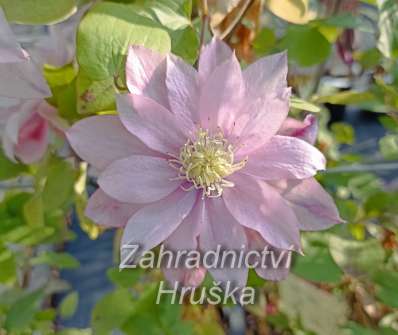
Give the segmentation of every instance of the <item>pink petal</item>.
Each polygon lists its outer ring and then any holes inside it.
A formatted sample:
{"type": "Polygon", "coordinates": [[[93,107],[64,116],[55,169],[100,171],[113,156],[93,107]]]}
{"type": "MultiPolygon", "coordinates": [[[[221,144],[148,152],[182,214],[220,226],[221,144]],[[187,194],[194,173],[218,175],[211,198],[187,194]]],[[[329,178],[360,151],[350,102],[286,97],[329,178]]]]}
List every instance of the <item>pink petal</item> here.
{"type": "Polygon", "coordinates": [[[198,196],[195,204],[191,212],[174,232],[169,236],[165,242],[166,248],[174,250],[196,250],[198,245],[197,239],[205,223],[205,211],[204,200],[198,196]]]}
{"type": "Polygon", "coordinates": [[[90,198],[85,211],[85,215],[96,223],[103,226],[108,227],[124,227],[135,212],[139,210],[142,206],[135,204],[127,203],[123,203],[116,200],[110,197],[104,192],[99,188],[90,198]]]}
{"type": "Polygon", "coordinates": [[[24,99],[39,99],[51,96],[51,92],[43,76],[40,68],[30,60],[29,61],[5,64],[0,64],[0,76],[2,79],[0,82],[0,96],[11,98],[24,99]]]}
{"type": "Polygon", "coordinates": [[[5,121],[5,126],[3,134],[3,146],[5,153],[10,160],[15,161],[15,157],[16,157],[26,164],[30,164],[39,161],[44,155],[47,149],[48,143],[48,131],[49,129],[47,121],[39,115],[39,111],[44,108],[48,108],[46,102],[42,100],[28,100],[17,105],[10,107],[6,112],[9,116],[5,121]]]}
{"type": "Polygon", "coordinates": [[[181,180],[171,180],[177,176],[177,171],[171,167],[166,159],[162,158],[138,155],[135,155],[116,161],[109,165],[99,177],[98,183],[103,190],[110,196],[121,202],[132,203],[146,203],[158,201],[176,190],[181,185],[181,180]]]}
{"type": "Polygon", "coordinates": [[[261,254],[264,250],[269,251],[264,258],[264,267],[260,265],[255,270],[258,275],[264,279],[268,280],[277,281],[285,279],[289,275],[290,263],[291,259],[289,255],[291,251],[287,250],[283,250],[275,248],[268,243],[262,238],[260,234],[253,230],[247,228],[245,229],[249,245],[249,249],[258,251],[261,254]]]}
{"type": "Polygon", "coordinates": [[[258,177],[266,180],[281,179],[302,179],[314,176],[318,170],[324,170],[326,162],[325,158],[319,150],[306,142],[297,138],[284,136],[276,135],[266,144],[255,152],[250,154],[247,164],[242,172],[246,174],[258,177]]]}
{"type": "MultiPolygon", "coordinates": [[[[204,202],[199,196],[191,212],[172,234],[167,238],[164,244],[167,250],[179,251],[188,250],[186,251],[196,250],[198,246],[198,242],[197,240],[204,222],[204,202]]],[[[186,287],[195,287],[201,284],[206,274],[206,269],[201,267],[197,268],[189,269],[183,266],[177,267],[179,268],[163,266],[162,270],[167,280],[173,285],[178,283],[186,287]]]]}
{"type": "Polygon", "coordinates": [[[167,72],[166,83],[168,91],[168,97],[172,112],[185,124],[187,128],[194,129],[193,121],[197,123],[199,120],[198,110],[199,88],[197,74],[196,70],[191,66],[178,57],[172,55],[167,57],[167,72]]]}
{"type": "Polygon", "coordinates": [[[166,108],[169,107],[167,91],[165,83],[166,77],[166,63],[165,56],[142,46],[135,45],[130,47],[128,54],[126,65],[126,75],[127,85],[130,92],[137,95],[143,95],[154,100],[166,108]]]}
{"type": "MultiPolygon", "coordinates": [[[[238,252],[245,249],[247,246],[246,236],[244,230],[228,211],[222,199],[220,198],[208,198],[205,205],[206,215],[206,222],[203,226],[200,238],[200,248],[204,251],[216,251],[218,246],[220,246],[222,250],[234,250],[238,252]]],[[[208,270],[216,281],[220,281],[225,284],[228,281],[239,287],[245,286],[247,279],[248,269],[244,267],[240,268],[237,267],[233,268],[227,266],[223,268],[209,268],[208,270]]]]}
{"type": "Polygon", "coordinates": [[[179,154],[180,149],[185,143],[188,137],[189,129],[180,129],[184,126],[179,123],[177,118],[169,111],[153,100],[140,95],[128,94],[117,96],[117,106],[122,121],[125,127],[147,145],[153,149],[163,153],[168,153],[179,154]]]}
{"type": "Polygon", "coordinates": [[[153,152],[149,149],[138,139],[127,131],[122,124],[118,116],[110,115],[102,115],[87,118],[80,121],[73,125],[66,133],[68,139],[75,152],[84,160],[91,164],[99,170],[103,170],[111,163],[116,160],[136,154],[153,155],[153,152]]]}
{"type": "Polygon", "coordinates": [[[35,113],[21,126],[19,133],[18,142],[14,150],[16,158],[17,156],[24,164],[31,164],[40,161],[46,153],[48,145],[48,133],[49,131],[48,122],[44,119],[37,113],[35,113]]]}
{"type": "Polygon", "coordinates": [[[279,135],[290,136],[299,138],[313,145],[316,140],[318,132],[318,125],[316,117],[310,114],[305,117],[304,121],[300,121],[292,118],[287,118],[282,125],[278,132],[279,135]]]}
{"type": "Polygon", "coordinates": [[[247,105],[244,113],[236,121],[233,134],[236,138],[235,140],[236,152],[237,157],[244,157],[248,155],[264,145],[277,133],[287,116],[289,111],[289,103],[290,89],[285,89],[285,93],[281,96],[265,95],[252,101],[251,103],[247,105]]]}
{"type": "Polygon", "coordinates": [[[15,36],[10,27],[6,19],[3,11],[0,6],[0,63],[12,63],[16,62],[25,61],[28,59],[27,55],[22,49],[18,43],[15,36]]]}
{"type": "Polygon", "coordinates": [[[240,224],[256,231],[274,247],[282,249],[289,249],[300,250],[300,245],[299,224],[295,214],[286,201],[282,198],[277,190],[265,182],[256,179],[252,177],[236,173],[229,178],[236,186],[224,190],[223,196],[226,206],[231,213],[240,224]]]}
{"type": "Polygon", "coordinates": [[[167,281],[174,287],[176,282],[184,287],[196,287],[200,285],[203,281],[206,275],[207,271],[205,268],[202,267],[198,268],[191,269],[169,268],[163,268],[162,270],[167,281]]]}
{"type": "Polygon", "coordinates": [[[130,245],[139,245],[141,253],[153,248],[169,237],[173,232],[189,214],[196,200],[196,192],[185,192],[181,190],[177,191],[165,198],[159,201],[144,207],[135,213],[130,219],[124,231],[121,244],[122,248],[121,260],[125,260],[127,255],[123,250],[123,246],[130,245]]]}
{"type": "Polygon", "coordinates": [[[267,93],[276,92],[281,93],[287,86],[287,74],[288,70],[287,61],[287,52],[283,52],[262,58],[247,67],[243,73],[243,76],[246,88],[247,95],[247,99],[251,99],[260,97],[267,93]]]}
{"type": "Polygon", "coordinates": [[[201,92],[199,104],[199,110],[201,122],[201,127],[215,131],[219,126],[226,134],[230,131],[242,106],[244,91],[241,68],[235,54],[232,54],[227,60],[216,68],[208,79],[201,88],[201,92]]]}
{"type": "Polygon", "coordinates": [[[199,72],[200,80],[202,84],[206,81],[217,67],[229,59],[231,58],[232,52],[228,45],[219,39],[214,37],[210,43],[204,46],[200,53],[199,66],[199,72]]]}
{"type": "Polygon", "coordinates": [[[301,230],[310,231],[325,230],[336,224],[344,222],[340,217],[336,206],[333,199],[313,177],[308,179],[300,180],[288,180],[278,182],[277,186],[280,190],[282,195],[290,204],[296,214],[300,224],[299,226],[301,230]]]}

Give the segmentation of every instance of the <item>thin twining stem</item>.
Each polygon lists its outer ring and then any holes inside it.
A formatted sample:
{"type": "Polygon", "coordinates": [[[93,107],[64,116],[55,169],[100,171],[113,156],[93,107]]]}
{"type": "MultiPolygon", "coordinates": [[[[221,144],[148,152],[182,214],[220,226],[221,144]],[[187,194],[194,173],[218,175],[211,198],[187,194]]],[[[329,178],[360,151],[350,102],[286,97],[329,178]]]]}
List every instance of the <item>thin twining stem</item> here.
{"type": "Polygon", "coordinates": [[[200,0],[201,21],[200,38],[199,52],[201,52],[202,48],[204,44],[205,37],[206,31],[208,27],[209,23],[209,17],[208,4],[208,0],[200,0]]]}
{"type": "Polygon", "coordinates": [[[392,162],[388,162],[375,164],[356,164],[352,165],[340,166],[332,168],[330,168],[322,172],[324,174],[340,173],[359,172],[374,172],[391,171],[398,170],[398,164],[397,160],[392,162]]]}

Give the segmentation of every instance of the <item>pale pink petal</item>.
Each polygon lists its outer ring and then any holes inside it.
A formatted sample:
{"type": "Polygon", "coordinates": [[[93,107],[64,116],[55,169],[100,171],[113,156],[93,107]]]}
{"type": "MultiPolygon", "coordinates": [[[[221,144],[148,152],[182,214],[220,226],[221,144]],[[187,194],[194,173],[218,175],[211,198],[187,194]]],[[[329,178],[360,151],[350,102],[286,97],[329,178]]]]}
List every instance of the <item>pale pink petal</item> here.
{"type": "Polygon", "coordinates": [[[127,131],[122,124],[118,116],[110,115],[102,115],[87,118],[80,121],[73,125],[66,133],[68,139],[75,152],[84,160],[91,164],[99,170],[103,170],[111,163],[116,160],[136,154],[153,155],[153,152],[149,149],[138,139],[127,131]]]}
{"type": "Polygon", "coordinates": [[[138,155],[135,155],[116,161],[109,165],[101,174],[98,180],[100,187],[110,196],[121,202],[134,203],[148,203],[157,201],[165,197],[177,189],[181,185],[181,180],[173,180],[177,175],[177,171],[171,167],[166,159],[162,158],[138,155]]]}
{"type": "Polygon", "coordinates": [[[300,180],[291,180],[279,181],[276,186],[280,189],[281,195],[289,202],[297,217],[300,223],[300,229],[306,231],[314,231],[327,229],[336,224],[344,222],[340,217],[336,206],[333,199],[313,177],[308,179],[300,180]]]}
{"type": "MultiPolygon", "coordinates": [[[[206,221],[202,229],[200,236],[200,248],[204,251],[216,251],[218,246],[220,246],[221,250],[234,250],[238,253],[242,250],[246,250],[247,246],[247,239],[243,228],[234,218],[229,212],[221,198],[207,198],[205,206],[206,214],[206,221]]],[[[208,270],[216,281],[220,281],[224,284],[229,281],[235,286],[241,287],[245,286],[247,279],[248,269],[243,266],[241,267],[233,267],[227,265],[224,267],[209,268],[208,270]]]]}
{"type": "Polygon", "coordinates": [[[227,60],[216,68],[201,88],[199,106],[199,111],[202,128],[216,131],[218,126],[227,135],[231,130],[243,103],[244,89],[242,78],[242,74],[239,62],[233,53],[227,60]]]}
{"type": "Polygon", "coordinates": [[[299,138],[313,145],[316,140],[318,132],[318,125],[316,117],[310,114],[305,117],[304,121],[300,121],[292,118],[287,118],[282,125],[278,132],[279,135],[290,136],[299,138]]]}
{"type": "MultiPolygon", "coordinates": [[[[203,226],[205,217],[204,216],[204,202],[199,195],[191,212],[179,226],[164,242],[165,249],[175,251],[173,252],[197,250],[198,244],[198,237],[203,226]]],[[[195,287],[201,284],[206,274],[206,270],[202,267],[189,269],[183,266],[184,264],[179,264],[179,267],[171,267],[167,266],[167,260],[165,265],[163,264],[162,270],[166,278],[171,285],[178,283],[186,287],[195,287]]]]}
{"type": "Polygon", "coordinates": [[[49,129],[48,122],[37,113],[35,111],[31,116],[21,127],[19,131],[18,143],[16,145],[14,150],[15,156],[25,164],[31,164],[37,162],[42,159],[46,152],[48,145],[48,135],[49,129]]]}
{"type": "Polygon", "coordinates": [[[166,78],[166,63],[165,56],[142,46],[135,45],[130,47],[128,54],[126,65],[126,79],[128,88],[131,93],[148,97],[154,100],[166,108],[169,107],[167,90],[165,82],[166,78]]]}
{"type": "Polygon", "coordinates": [[[11,98],[24,99],[38,99],[51,96],[51,92],[43,76],[40,68],[32,61],[30,60],[24,62],[5,64],[0,64],[0,96],[11,98]]]}
{"type": "Polygon", "coordinates": [[[255,178],[237,173],[228,178],[235,184],[235,187],[225,189],[223,193],[223,198],[228,209],[240,224],[256,231],[274,247],[282,249],[289,249],[300,250],[300,245],[299,224],[295,214],[287,202],[281,196],[277,190],[263,181],[256,180],[255,178]]]}
{"type": "Polygon", "coordinates": [[[169,249],[176,250],[196,250],[197,246],[198,246],[197,239],[205,223],[205,208],[204,204],[205,202],[198,193],[197,199],[195,204],[191,212],[174,232],[167,238],[165,242],[165,246],[169,249]]]}
{"type": "Polygon", "coordinates": [[[156,102],[144,96],[129,94],[117,95],[117,105],[121,120],[126,128],[149,147],[160,152],[178,154],[181,147],[187,140],[188,134],[184,135],[184,130],[189,134],[189,129],[183,129],[175,115],[156,102]]]}
{"type": "Polygon", "coordinates": [[[232,55],[232,51],[226,43],[215,37],[214,37],[210,43],[204,46],[200,53],[199,64],[199,72],[200,80],[202,84],[206,81],[217,67],[229,59],[232,55]]]}
{"type": "Polygon", "coordinates": [[[6,134],[2,134],[2,148],[5,155],[9,160],[15,163],[17,163],[17,161],[15,157],[15,151],[14,153],[15,145],[15,144],[6,134]]]}
{"type": "Polygon", "coordinates": [[[40,106],[37,111],[44,119],[48,121],[49,125],[58,133],[56,134],[62,134],[63,137],[65,135],[64,134],[69,128],[68,122],[59,116],[56,109],[52,106],[48,104],[45,100],[42,100],[42,102],[40,106]]]}
{"type": "Polygon", "coordinates": [[[244,82],[246,87],[247,99],[252,99],[260,97],[271,92],[280,92],[287,87],[287,74],[288,70],[287,61],[287,52],[283,52],[262,58],[247,67],[243,73],[244,82]]]}
{"type": "Polygon", "coordinates": [[[6,19],[3,11],[0,6],[0,63],[12,63],[16,62],[25,61],[28,59],[27,55],[22,49],[18,43],[15,36],[10,27],[6,19]]]}
{"type": "Polygon", "coordinates": [[[151,249],[159,244],[171,235],[172,233],[189,214],[196,200],[196,192],[185,192],[181,190],[177,191],[165,198],[159,201],[146,206],[135,213],[130,219],[124,231],[121,244],[122,248],[121,259],[127,261],[128,254],[123,247],[127,245],[140,245],[140,253],[151,249]]]}
{"type": "Polygon", "coordinates": [[[291,262],[291,251],[278,249],[272,246],[263,239],[260,234],[253,230],[247,228],[245,229],[249,245],[249,250],[254,250],[264,255],[262,259],[256,259],[259,264],[255,269],[257,274],[264,279],[268,280],[277,281],[285,279],[289,273],[291,262]]]}
{"type": "Polygon", "coordinates": [[[234,137],[233,141],[236,148],[236,155],[239,159],[248,155],[264,145],[277,133],[287,116],[289,111],[289,103],[290,89],[285,89],[284,94],[280,96],[265,95],[254,100],[245,107],[245,112],[236,120],[234,129],[231,137],[234,137]]]}
{"type": "Polygon", "coordinates": [[[168,91],[168,95],[171,111],[185,124],[188,129],[193,129],[194,125],[193,122],[198,122],[199,120],[198,110],[199,96],[199,87],[197,73],[195,69],[181,59],[170,54],[167,58],[167,72],[166,83],[168,91]]]}
{"type": "Polygon", "coordinates": [[[258,177],[265,180],[284,179],[302,179],[314,176],[318,170],[324,170],[326,162],[324,155],[318,149],[304,141],[298,138],[276,135],[265,145],[256,151],[250,154],[247,164],[242,172],[246,174],[258,177]]]}
{"type": "Polygon", "coordinates": [[[46,120],[39,115],[38,111],[47,104],[41,100],[29,100],[10,107],[6,113],[10,116],[5,120],[5,125],[2,138],[3,138],[3,148],[7,157],[14,162],[16,157],[24,163],[29,164],[39,161],[45,154],[48,144],[48,124],[46,120]]]}
{"type": "Polygon", "coordinates": [[[201,267],[192,269],[168,268],[164,267],[166,268],[162,268],[162,271],[167,281],[174,287],[176,282],[180,286],[193,288],[199,286],[203,281],[206,275],[207,271],[205,268],[201,267]]]}
{"type": "Polygon", "coordinates": [[[100,188],[90,197],[85,211],[85,215],[96,223],[102,226],[109,227],[124,227],[135,212],[139,210],[142,206],[137,204],[125,203],[120,202],[110,197],[104,192],[100,188]]]}

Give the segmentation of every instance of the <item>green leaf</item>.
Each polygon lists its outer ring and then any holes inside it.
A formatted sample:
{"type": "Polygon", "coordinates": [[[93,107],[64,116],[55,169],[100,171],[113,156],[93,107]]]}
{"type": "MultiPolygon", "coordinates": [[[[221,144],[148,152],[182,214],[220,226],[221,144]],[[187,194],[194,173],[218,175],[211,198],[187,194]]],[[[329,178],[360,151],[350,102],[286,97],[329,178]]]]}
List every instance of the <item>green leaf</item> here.
{"type": "Polygon", "coordinates": [[[354,322],[350,321],[346,327],[347,331],[349,331],[345,334],[350,335],[398,335],[398,332],[394,330],[391,328],[386,327],[382,327],[375,329],[370,328],[366,328],[354,322]]]}
{"type": "Polygon", "coordinates": [[[378,177],[371,173],[361,173],[356,176],[351,178],[348,183],[348,187],[354,197],[357,199],[363,200],[376,193],[382,190],[382,181],[378,177]]]}
{"type": "Polygon", "coordinates": [[[40,194],[34,196],[25,203],[24,208],[24,215],[26,222],[30,225],[43,226],[44,224],[44,215],[42,198],[40,194]]]}
{"type": "Polygon", "coordinates": [[[294,96],[290,98],[290,107],[297,109],[315,113],[317,113],[321,111],[321,108],[318,106],[314,104],[294,96]]]}
{"type": "Polygon", "coordinates": [[[0,269],[1,267],[0,276],[0,283],[5,284],[13,284],[16,279],[16,262],[13,254],[8,250],[1,247],[0,250],[0,269]]]}
{"type": "Polygon", "coordinates": [[[372,239],[363,241],[349,240],[336,236],[330,236],[329,243],[330,252],[334,260],[340,267],[344,271],[355,276],[367,274],[371,274],[379,269],[383,262],[385,257],[385,252],[379,241],[372,239]]]}
{"type": "Polygon", "coordinates": [[[72,317],[75,313],[78,305],[79,300],[79,296],[77,292],[71,292],[63,299],[60,305],[60,314],[63,319],[72,317]]]}
{"type": "Polygon", "coordinates": [[[374,273],[373,280],[376,284],[376,296],[384,303],[389,306],[394,308],[398,308],[398,293],[397,289],[398,285],[398,273],[390,271],[385,270],[374,273]]]}
{"type": "Polygon", "coordinates": [[[5,322],[5,328],[9,331],[16,331],[25,329],[32,321],[36,312],[39,308],[40,302],[42,300],[43,294],[42,290],[38,290],[31,293],[25,295],[14,303],[7,314],[5,322]]]}
{"type": "Polygon", "coordinates": [[[294,26],[292,25],[288,27],[285,36],[281,39],[280,48],[287,49],[289,58],[297,62],[299,66],[307,67],[322,63],[328,58],[331,50],[331,46],[328,40],[321,34],[317,28],[315,28],[304,26],[294,26]]]}
{"type": "Polygon", "coordinates": [[[349,91],[339,92],[334,94],[320,97],[316,99],[316,103],[326,103],[346,105],[354,105],[374,101],[375,97],[372,93],[367,91],[363,92],[349,91]]]}
{"type": "Polygon", "coordinates": [[[379,140],[379,145],[381,154],[382,154],[385,159],[393,160],[398,159],[398,135],[387,135],[385,136],[379,140]]]}
{"type": "Polygon", "coordinates": [[[270,52],[271,49],[275,46],[276,42],[276,37],[274,31],[266,27],[265,27],[257,34],[252,44],[254,50],[258,56],[262,56],[270,52]]]}
{"type": "Polygon", "coordinates": [[[74,181],[76,176],[76,173],[70,163],[66,161],[60,160],[54,160],[49,162],[49,167],[47,173],[47,178],[45,186],[43,190],[43,200],[44,210],[47,212],[61,208],[71,199],[73,192],[74,181]]]}
{"type": "Polygon", "coordinates": [[[50,87],[52,93],[52,97],[49,101],[57,108],[59,116],[60,116],[70,121],[74,121],[78,118],[76,102],[76,82],[77,72],[76,68],[72,63],[59,68],[53,67],[49,65],[45,65],[44,70],[44,75],[50,87]]]}
{"type": "Polygon", "coordinates": [[[331,129],[338,143],[345,144],[353,144],[355,140],[355,133],[353,127],[347,123],[340,122],[336,122],[332,124],[331,129]]]}
{"type": "Polygon", "coordinates": [[[122,326],[133,313],[134,311],[134,305],[131,294],[127,289],[118,289],[104,296],[95,306],[92,313],[92,326],[94,334],[102,335],[102,334],[106,335],[111,334],[113,330],[121,329],[122,326]]]}
{"type": "Polygon", "coordinates": [[[103,2],[94,6],[81,21],[77,36],[77,59],[83,74],[83,81],[80,72],[77,84],[78,104],[81,113],[98,111],[102,108],[111,106],[114,100],[114,94],[113,83],[114,79],[123,76],[125,60],[129,45],[138,44],[162,53],[170,52],[171,42],[169,34],[154,20],[137,13],[134,6],[120,3],[103,2]],[[102,101],[100,106],[91,106],[99,97],[102,101]]]}
{"type": "Polygon", "coordinates": [[[156,300],[158,292],[158,284],[148,286],[144,292],[135,303],[134,310],[134,314],[129,319],[124,326],[123,329],[127,334],[133,335],[148,334],[152,335],[175,334],[184,334],[188,335],[192,333],[192,329],[189,323],[185,322],[181,319],[181,305],[175,303],[171,303],[171,297],[163,295],[162,296],[158,304],[156,304],[156,300]]]}
{"type": "Polygon", "coordinates": [[[77,82],[78,111],[82,114],[115,109],[114,95],[115,91],[115,80],[119,85],[123,86],[125,68],[125,58],[129,45],[138,44],[162,53],[172,52],[193,64],[197,57],[199,41],[197,34],[190,21],[191,9],[191,0],[148,0],[129,3],[102,3],[93,7],[83,20],[80,26],[78,34],[78,46],[77,57],[81,68],[77,82]]]}
{"type": "Polygon", "coordinates": [[[126,269],[120,270],[115,268],[112,268],[108,269],[107,274],[108,278],[115,284],[121,287],[127,288],[131,287],[138,281],[140,277],[143,273],[142,270],[138,269],[126,269]]]}
{"type": "Polygon", "coordinates": [[[46,252],[45,252],[32,259],[31,260],[31,264],[34,265],[45,264],[59,268],[66,268],[71,269],[78,268],[80,265],[78,260],[71,255],[66,253],[46,252]]]}
{"type": "Polygon", "coordinates": [[[348,222],[355,222],[360,212],[360,208],[356,202],[352,200],[348,199],[336,199],[336,204],[339,210],[339,212],[342,218],[348,222]]]}
{"type": "Polygon", "coordinates": [[[396,36],[396,26],[398,21],[397,6],[396,1],[392,0],[378,0],[377,4],[379,8],[379,19],[378,24],[379,32],[378,37],[377,46],[381,53],[387,58],[392,58],[392,50],[394,39],[396,36]]]}
{"type": "Polygon", "coordinates": [[[76,0],[20,0],[16,1],[12,0],[0,0],[0,6],[3,8],[7,18],[10,21],[22,24],[30,24],[35,25],[52,24],[63,21],[76,12],[77,6],[76,0]]]}
{"type": "Polygon", "coordinates": [[[115,92],[114,77],[109,77],[102,80],[92,80],[82,69],[78,75],[76,83],[77,89],[76,93],[77,95],[77,109],[79,114],[92,114],[99,111],[110,110],[115,110],[116,106],[114,96],[115,92]]]}
{"type": "Polygon", "coordinates": [[[2,150],[0,150],[0,180],[4,180],[13,178],[26,171],[27,171],[27,167],[21,164],[16,164],[12,162],[6,157],[4,155],[2,150]]]}
{"type": "Polygon", "coordinates": [[[279,284],[280,300],[279,304],[280,310],[286,314],[291,319],[301,323],[305,330],[311,331],[315,334],[330,335],[337,335],[342,334],[340,328],[347,320],[348,307],[342,298],[324,291],[293,275],[289,275],[287,279],[283,281],[279,284]]]}
{"type": "Polygon", "coordinates": [[[331,256],[329,251],[326,247],[314,246],[309,246],[304,249],[305,256],[298,256],[296,257],[292,271],[297,275],[305,279],[316,282],[329,283],[339,283],[343,274],[343,273],[340,269],[336,264],[331,256]]]}

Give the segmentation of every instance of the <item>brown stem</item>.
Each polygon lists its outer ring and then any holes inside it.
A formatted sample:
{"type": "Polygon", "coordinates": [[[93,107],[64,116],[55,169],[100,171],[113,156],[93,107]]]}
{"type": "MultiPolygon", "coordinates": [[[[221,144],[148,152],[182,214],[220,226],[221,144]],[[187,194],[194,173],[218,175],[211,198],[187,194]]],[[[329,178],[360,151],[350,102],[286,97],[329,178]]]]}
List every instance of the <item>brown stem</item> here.
{"type": "Polygon", "coordinates": [[[240,11],[236,16],[230,25],[224,31],[220,36],[221,41],[222,40],[229,39],[232,35],[251,6],[254,2],[254,0],[246,0],[240,11]]]}

